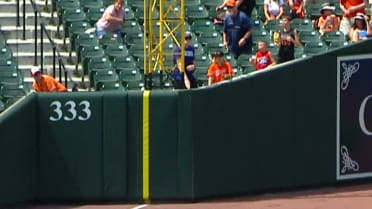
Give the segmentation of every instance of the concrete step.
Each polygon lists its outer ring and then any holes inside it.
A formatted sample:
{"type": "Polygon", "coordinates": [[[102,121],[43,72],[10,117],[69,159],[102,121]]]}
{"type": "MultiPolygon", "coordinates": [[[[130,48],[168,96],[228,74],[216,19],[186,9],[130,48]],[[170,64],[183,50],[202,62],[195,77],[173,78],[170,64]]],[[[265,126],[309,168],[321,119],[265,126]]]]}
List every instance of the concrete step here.
{"type": "MultiPolygon", "coordinates": [[[[34,25],[26,25],[24,32],[22,24],[21,26],[12,25],[10,26],[2,26],[1,29],[5,38],[8,39],[18,39],[16,38],[23,39],[24,37],[27,39],[36,37],[35,36],[35,29],[34,25]],[[24,35],[22,34],[25,33],[24,35]]],[[[46,25],[45,28],[46,30],[49,34],[52,39],[63,39],[64,35],[64,31],[62,27],[60,27],[60,31],[58,34],[57,28],[56,26],[46,25]]],[[[37,37],[39,40],[40,36],[41,28],[39,24],[37,28],[36,27],[37,33],[37,37]]],[[[44,38],[48,38],[47,37],[44,31],[44,38]]]]}

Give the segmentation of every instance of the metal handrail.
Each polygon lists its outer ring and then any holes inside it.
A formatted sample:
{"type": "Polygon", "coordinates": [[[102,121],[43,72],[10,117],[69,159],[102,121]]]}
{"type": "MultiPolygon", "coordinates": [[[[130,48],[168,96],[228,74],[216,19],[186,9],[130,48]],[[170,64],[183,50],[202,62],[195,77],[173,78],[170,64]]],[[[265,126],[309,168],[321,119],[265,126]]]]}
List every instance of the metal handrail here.
{"type": "MultiPolygon", "coordinates": [[[[44,50],[44,44],[43,40],[44,32],[49,40],[49,44],[52,46],[53,50],[53,77],[55,77],[56,71],[56,60],[57,58],[58,62],[59,81],[62,82],[62,70],[64,74],[65,87],[66,86],[67,88],[68,74],[64,64],[60,51],[49,33],[46,29],[44,21],[42,18],[40,11],[34,0],[30,0],[33,10],[35,14],[34,27],[34,37],[35,41],[34,54],[34,65],[38,65],[37,58],[38,52],[37,43],[38,35],[37,37],[38,31],[38,20],[39,18],[40,32],[40,66],[42,72],[44,68],[43,64],[44,50]]],[[[25,26],[26,18],[26,8],[25,10],[26,4],[26,0],[23,0],[23,38],[25,41],[26,37],[25,33],[26,29],[26,24],[25,26]]],[[[19,18],[18,15],[20,14],[17,14],[17,22],[19,18]]],[[[19,0],[17,0],[17,5],[19,5],[19,0]]]]}

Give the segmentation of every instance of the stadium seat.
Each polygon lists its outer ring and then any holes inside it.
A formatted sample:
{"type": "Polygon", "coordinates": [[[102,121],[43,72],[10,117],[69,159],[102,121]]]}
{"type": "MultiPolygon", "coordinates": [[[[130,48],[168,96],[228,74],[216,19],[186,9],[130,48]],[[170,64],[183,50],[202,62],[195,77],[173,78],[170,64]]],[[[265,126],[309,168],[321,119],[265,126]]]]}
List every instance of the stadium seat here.
{"type": "MultiPolygon", "coordinates": [[[[66,9],[62,15],[62,19],[64,32],[64,37],[65,37],[69,35],[69,25],[73,22],[80,22],[87,21],[86,15],[84,11],[79,8],[80,9],[66,9]]],[[[59,34],[59,27],[57,27],[57,30],[59,34]]]]}
{"type": "Polygon", "coordinates": [[[300,32],[303,31],[314,31],[313,25],[311,19],[308,19],[296,18],[292,20],[292,27],[296,29],[296,30],[300,32]]]}
{"type": "Polygon", "coordinates": [[[0,60],[12,60],[13,56],[13,54],[11,48],[7,47],[9,46],[4,46],[4,47],[0,49],[0,60]]]}
{"type": "Polygon", "coordinates": [[[94,57],[89,60],[87,64],[88,76],[89,74],[90,87],[92,87],[96,84],[94,84],[93,76],[99,71],[107,71],[110,69],[112,69],[112,65],[110,61],[107,56],[104,56],[100,57],[94,57]]]}
{"type": "Polygon", "coordinates": [[[223,46],[223,42],[222,35],[219,33],[215,31],[210,31],[212,32],[206,32],[200,35],[198,38],[199,43],[200,43],[205,47],[210,48],[208,47],[220,48],[218,47],[222,48],[223,46]]]}
{"type": "Polygon", "coordinates": [[[347,41],[346,38],[346,36],[340,31],[326,31],[328,32],[324,32],[323,36],[321,37],[324,42],[325,42],[329,47],[330,43],[335,42],[343,42],[347,41]]]}
{"type": "Polygon", "coordinates": [[[117,57],[127,57],[129,54],[129,52],[126,46],[121,44],[118,44],[114,45],[109,45],[103,50],[105,50],[105,54],[109,57],[110,61],[112,61],[117,57]]]}
{"type": "MultiPolygon", "coordinates": [[[[104,55],[104,50],[99,46],[83,46],[81,50],[81,63],[82,67],[83,75],[86,75],[88,72],[87,63],[88,65],[89,60],[95,57],[103,57],[104,55]]],[[[78,68],[76,65],[76,69],[78,68]]],[[[84,78],[84,76],[81,77],[84,78]]]]}
{"type": "Polygon", "coordinates": [[[130,55],[125,57],[124,56],[116,57],[115,56],[112,62],[112,65],[114,69],[115,69],[118,74],[120,74],[120,70],[123,69],[132,69],[137,68],[137,64],[136,60],[130,55]]]}
{"type": "MultiPolygon", "coordinates": [[[[71,22],[70,25],[66,26],[70,29],[68,29],[69,33],[68,35],[69,41],[69,52],[74,51],[75,51],[75,41],[78,34],[86,33],[85,32],[86,30],[91,27],[89,23],[85,21],[80,22],[80,21],[78,22],[71,22]]],[[[65,42],[67,37],[64,37],[63,42],[65,44],[67,43],[65,42]]]]}
{"type": "Polygon", "coordinates": [[[207,9],[203,6],[199,5],[200,6],[190,6],[185,9],[186,11],[185,10],[186,15],[185,16],[188,20],[189,23],[191,23],[198,19],[210,19],[210,17],[207,9]]]}
{"type": "Polygon", "coordinates": [[[103,1],[101,0],[80,0],[80,7],[83,8],[83,11],[86,12],[91,9],[98,8],[104,8],[103,1]]]}
{"type": "Polygon", "coordinates": [[[93,8],[88,8],[86,12],[86,16],[87,20],[88,21],[90,25],[94,26],[96,23],[101,17],[105,10],[105,8],[103,7],[91,7],[93,8]]]}
{"type": "Polygon", "coordinates": [[[199,36],[204,33],[209,33],[213,31],[215,31],[215,25],[210,20],[202,19],[196,19],[198,20],[194,20],[191,25],[191,30],[198,36],[199,36]]]}
{"type": "Polygon", "coordinates": [[[80,52],[83,47],[88,46],[99,46],[99,41],[97,37],[93,34],[81,33],[82,34],[78,34],[75,41],[75,45],[72,49],[69,54],[70,59],[71,57],[71,53],[74,49],[76,52],[77,58],[77,62],[76,64],[80,62],[80,52]]]}
{"type": "Polygon", "coordinates": [[[299,33],[299,37],[300,41],[303,45],[307,45],[306,44],[311,42],[316,43],[321,42],[321,40],[320,35],[318,31],[302,31],[300,32],[299,33]]]}
{"type": "Polygon", "coordinates": [[[329,45],[328,49],[330,50],[331,49],[336,49],[341,47],[348,46],[349,44],[349,42],[345,41],[338,42],[334,41],[335,42],[330,42],[329,45]]]}
{"type": "Polygon", "coordinates": [[[283,27],[281,24],[281,20],[276,19],[274,20],[268,21],[266,25],[265,26],[266,30],[269,31],[273,32],[275,31],[279,31],[284,28],[283,27]]]}
{"type": "Polygon", "coordinates": [[[100,45],[105,49],[107,47],[111,45],[121,45],[125,42],[122,36],[115,33],[108,33],[104,35],[99,39],[99,41],[100,45]]]}
{"type": "Polygon", "coordinates": [[[115,90],[120,89],[120,86],[119,77],[114,70],[110,69],[112,70],[106,70],[98,71],[93,75],[93,79],[95,90],[97,91],[105,89],[106,90],[110,89],[111,90],[115,90]]]}
{"type": "Polygon", "coordinates": [[[307,43],[304,47],[304,53],[307,55],[305,56],[310,56],[324,52],[326,52],[328,49],[326,45],[322,42],[321,41],[319,42],[311,42],[307,43]]]}
{"type": "Polygon", "coordinates": [[[139,89],[143,87],[142,75],[141,75],[140,71],[133,69],[135,70],[121,71],[119,77],[121,82],[125,89],[131,90],[132,89],[139,89]]]}
{"type": "Polygon", "coordinates": [[[208,77],[207,75],[208,71],[208,67],[198,66],[196,66],[195,69],[194,75],[196,79],[197,83],[199,87],[202,86],[207,86],[208,84],[208,77]]]}

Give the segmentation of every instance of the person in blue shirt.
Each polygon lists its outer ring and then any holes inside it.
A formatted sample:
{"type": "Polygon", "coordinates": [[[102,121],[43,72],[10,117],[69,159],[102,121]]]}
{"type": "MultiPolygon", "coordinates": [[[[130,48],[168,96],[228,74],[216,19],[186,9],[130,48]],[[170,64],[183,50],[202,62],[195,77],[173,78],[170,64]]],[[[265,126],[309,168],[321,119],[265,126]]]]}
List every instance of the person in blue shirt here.
{"type": "Polygon", "coordinates": [[[229,0],[224,4],[227,8],[227,13],[228,13],[225,17],[224,21],[223,36],[223,46],[228,49],[228,52],[236,59],[242,54],[250,54],[252,51],[252,25],[250,20],[248,16],[243,12],[239,11],[236,5],[236,0],[229,0]]]}
{"type": "Polygon", "coordinates": [[[192,36],[190,32],[186,32],[185,35],[185,41],[184,60],[185,68],[183,72],[179,69],[181,64],[180,62],[181,56],[181,49],[177,46],[174,51],[174,56],[173,60],[174,64],[173,77],[174,81],[173,84],[175,89],[184,89],[197,88],[197,83],[195,78],[193,74],[195,69],[195,63],[194,65],[195,55],[195,50],[191,43],[192,36]]]}

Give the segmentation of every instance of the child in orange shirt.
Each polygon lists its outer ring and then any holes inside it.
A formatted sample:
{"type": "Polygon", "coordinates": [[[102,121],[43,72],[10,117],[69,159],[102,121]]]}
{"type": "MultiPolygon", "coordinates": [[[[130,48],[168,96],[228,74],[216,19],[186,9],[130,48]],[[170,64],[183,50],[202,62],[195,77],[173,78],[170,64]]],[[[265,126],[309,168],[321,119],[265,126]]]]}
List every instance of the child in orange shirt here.
{"type": "Polygon", "coordinates": [[[256,66],[256,70],[260,70],[265,69],[276,64],[276,62],[270,51],[267,48],[267,44],[265,41],[261,40],[257,42],[258,48],[256,55],[249,59],[249,60],[252,64],[256,66]]]}
{"type": "Polygon", "coordinates": [[[318,26],[320,34],[322,35],[327,31],[337,31],[339,28],[340,22],[340,18],[335,15],[334,13],[335,7],[330,5],[329,3],[323,3],[320,11],[321,15],[318,20],[318,26]]]}
{"type": "Polygon", "coordinates": [[[215,83],[231,78],[234,74],[234,72],[232,68],[230,63],[224,59],[224,53],[220,51],[216,51],[216,52],[212,54],[212,62],[208,70],[208,74],[207,74],[209,78],[208,81],[208,85],[215,83]]]}

